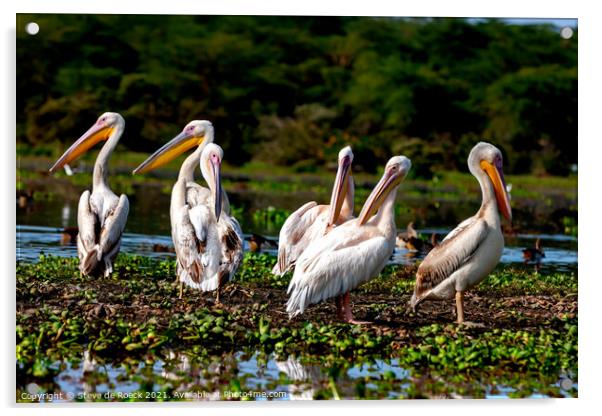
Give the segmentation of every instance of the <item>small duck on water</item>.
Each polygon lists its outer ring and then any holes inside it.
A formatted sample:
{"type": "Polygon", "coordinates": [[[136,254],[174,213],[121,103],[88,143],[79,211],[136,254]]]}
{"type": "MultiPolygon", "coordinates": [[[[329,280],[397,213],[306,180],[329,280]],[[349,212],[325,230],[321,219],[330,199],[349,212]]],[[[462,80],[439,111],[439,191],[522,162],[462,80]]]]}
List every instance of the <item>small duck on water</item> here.
{"type": "Polygon", "coordinates": [[[434,247],[438,244],[437,235],[435,232],[431,236],[430,242],[423,240],[416,230],[414,228],[414,222],[412,221],[407,225],[406,232],[402,232],[397,235],[396,242],[397,247],[402,248],[406,248],[407,250],[420,252],[427,253],[434,247]]]}
{"type": "Polygon", "coordinates": [[[252,252],[261,252],[264,245],[270,246],[274,248],[278,248],[278,243],[271,239],[253,233],[252,235],[244,239],[248,242],[249,250],[252,252]]]}
{"type": "Polygon", "coordinates": [[[68,226],[61,229],[60,228],[61,238],[61,245],[73,245],[77,244],[77,237],[79,232],[79,228],[77,227],[72,226],[68,226]]]}
{"type": "Polygon", "coordinates": [[[536,238],[535,247],[526,248],[522,250],[523,254],[524,264],[526,265],[530,264],[534,264],[536,272],[539,272],[540,266],[543,258],[545,258],[545,254],[543,250],[540,238],[536,238]]]}

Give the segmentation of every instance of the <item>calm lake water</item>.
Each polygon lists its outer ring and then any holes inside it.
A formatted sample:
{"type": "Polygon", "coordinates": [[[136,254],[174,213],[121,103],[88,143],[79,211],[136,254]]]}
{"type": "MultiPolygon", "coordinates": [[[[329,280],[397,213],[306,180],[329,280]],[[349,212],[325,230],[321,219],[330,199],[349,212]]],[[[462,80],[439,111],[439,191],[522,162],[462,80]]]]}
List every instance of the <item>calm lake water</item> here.
{"type": "MultiPolygon", "coordinates": [[[[169,351],[167,359],[130,366],[96,362],[86,351],[79,363],[56,363],[55,368],[61,372],[53,379],[52,387],[29,383],[17,389],[17,396],[22,397],[42,391],[59,394],[52,402],[89,401],[124,397],[140,392],[150,392],[143,400],[164,399],[193,401],[226,400],[237,398],[248,398],[254,400],[311,400],[317,397],[337,397],[341,399],[354,399],[360,387],[366,397],[385,399],[407,398],[410,391],[416,391],[417,386],[432,383],[447,386],[453,391],[458,387],[436,375],[414,375],[411,371],[400,366],[396,359],[380,360],[354,365],[343,371],[337,371],[290,356],[286,359],[279,359],[271,355],[267,357],[241,352],[210,357],[202,362],[195,362],[195,358],[186,354],[169,351]],[[388,374],[384,380],[383,374],[388,374]]],[[[464,387],[465,394],[450,393],[451,398],[483,397],[491,399],[508,397],[517,390],[504,384],[488,385],[475,380],[471,382],[472,390],[464,387]]],[[[566,397],[572,397],[579,386],[563,374],[551,384],[559,389],[560,394],[566,397]]],[[[544,394],[534,393],[528,398],[546,398],[544,394]]]]}
{"type": "MultiPolygon", "coordinates": [[[[577,238],[561,235],[527,235],[519,234],[507,239],[501,260],[502,264],[523,264],[522,251],[525,247],[533,247],[536,239],[540,237],[546,254],[541,267],[541,272],[552,271],[561,271],[568,272],[577,270],[577,238]]],[[[17,243],[17,261],[34,262],[43,254],[65,257],[76,257],[78,252],[75,244],[61,245],[61,228],[54,228],[42,226],[17,225],[16,229],[17,243]]],[[[150,235],[130,233],[124,233],[120,252],[146,256],[161,259],[174,258],[175,254],[167,252],[155,252],[155,245],[159,244],[164,247],[173,247],[170,235],[150,235]]],[[[411,265],[425,256],[407,250],[403,248],[396,248],[389,264],[411,265]]],[[[421,234],[430,235],[435,232],[442,237],[451,230],[441,229],[418,230],[421,234]]],[[[264,252],[277,255],[277,248],[266,248],[264,252]]],[[[245,250],[249,249],[245,240],[245,250]]],[[[276,240],[278,236],[270,236],[276,240]]]]}

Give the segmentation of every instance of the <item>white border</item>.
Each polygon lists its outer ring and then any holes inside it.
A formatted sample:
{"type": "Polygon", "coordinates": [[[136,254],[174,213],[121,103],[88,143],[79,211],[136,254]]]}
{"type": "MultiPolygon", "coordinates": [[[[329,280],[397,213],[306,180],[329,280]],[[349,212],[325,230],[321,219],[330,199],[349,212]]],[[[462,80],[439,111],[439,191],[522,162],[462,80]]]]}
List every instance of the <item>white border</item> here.
{"type": "MultiPolygon", "coordinates": [[[[601,16],[593,1],[562,1],[552,0],[533,2],[510,0],[495,2],[465,0],[402,2],[375,0],[356,2],[337,0],[307,0],[295,2],[258,0],[204,1],[182,0],[104,0],[100,2],[68,1],[21,0],[2,2],[3,39],[2,76],[1,122],[5,135],[2,155],[5,168],[1,187],[7,203],[2,204],[3,242],[1,258],[4,269],[2,332],[5,336],[0,348],[6,365],[0,390],[4,406],[12,406],[9,414],[30,414],[39,410],[49,414],[81,414],[82,406],[14,407],[14,229],[15,212],[13,206],[15,175],[14,143],[15,125],[15,13],[99,13],[162,14],[239,14],[300,15],[433,16],[478,17],[488,16],[509,17],[579,18],[579,295],[579,358],[579,400],[442,401],[380,402],[320,402],[295,404],[277,403],[246,403],[237,405],[228,403],[209,403],[201,409],[185,404],[122,405],[129,410],[140,409],[149,415],[163,414],[167,411],[203,413],[286,414],[297,415],[318,411],[368,413],[375,407],[381,412],[391,413],[410,412],[469,415],[486,413],[493,415],[527,411],[555,414],[579,413],[599,407],[601,366],[602,345],[600,338],[602,312],[599,298],[601,277],[596,260],[601,231],[598,218],[599,190],[600,141],[602,137],[600,130],[602,88],[600,81],[602,70],[600,59],[601,16]]],[[[85,412],[104,414],[110,406],[87,406],[85,412]]]]}

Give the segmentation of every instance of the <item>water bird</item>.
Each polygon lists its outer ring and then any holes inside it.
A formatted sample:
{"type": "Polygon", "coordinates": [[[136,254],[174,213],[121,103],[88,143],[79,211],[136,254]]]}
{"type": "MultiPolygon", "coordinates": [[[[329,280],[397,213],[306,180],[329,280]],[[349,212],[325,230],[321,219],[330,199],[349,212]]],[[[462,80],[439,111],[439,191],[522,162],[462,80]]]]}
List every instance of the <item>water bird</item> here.
{"type": "Polygon", "coordinates": [[[545,253],[542,247],[540,238],[537,238],[535,242],[535,246],[533,247],[526,248],[522,250],[524,263],[526,265],[531,263],[535,265],[535,269],[538,273],[543,258],[545,258],[545,253]]]}
{"type": "Polygon", "coordinates": [[[174,253],[175,251],[174,247],[169,245],[157,243],[152,244],[152,250],[153,252],[162,253],[174,253]]]}
{"type": "Polygon", "coordinates": [[[498,209],[507,220],[511,221],[512,214],[502,168],[503,163],[501,151],[490,143],[480,142],[471,151],[468,158],[468,166],[470,171],[477,179],[480,185],[482,194],[482,205],[476,214],[462,222],[452,231],[427,255],[417,270],[415,289],[409,305],[415,310],[418,304],[428,299],[439,300],[456,298],[457,323],[464,323],[464,292],[484,279],[495,267],[499,261],[504,245],[504,239],[501,229],[501,222],[498,209]]]}
{"type": "Polygon", "coordinates": [[[60,228],[61,238],[61,245],[70,245],[77,244],[77,237],[79,233],[79,231],[78,227],[77,227],[68,226],[61,229],[60,228]]]}
{"type": "Polygon", "coordinates": [[[397,235],[396,243],[397,247],[401,248],[405,248],[410,251],[412,251],[424,253],[428,253],[432,248],[438,244],[437,237],[436,233],[431,234],[430,241],[425,241],[418,233],[414,228],[414,223],[413,221],[408,224],[405,232],[402,232],[397,235]]]}
{"type": "Polygon", "coordinates": [[[271,273],[280,275],[293,270],[299,257],[311,242],[325,235],[333,226],[337,226],[349,220],[353,216],[354,192],[354,183],[351,170],[353,155],[351,148],[347,145],[338,153],[338,167],[329,205],[319,205],[314,201],[306,203],[290,215],[283,224],[279,234],[278,259],[271,273]]]}
{"type": "Polygon", "coordinates": [[[406,176],[411,166],[410,160],[404,156],[395,156],[388,161],[383,175],[366,201],[358,217],[333,228],[328,234],[311,242],[299,258],[287,291],[289,298],[286,309],[290,318],[303,313],[308,306],[333,297],[344,296],[337,306],[342,309],[344,321],[351,323],[363,323],[354,319],[351,311],[349,291],[377,276],[387,263],[395,247],[396,229],[394,218],[394,204],[398,186],[406,176]]]}
{"type": "Polygon", "coordinates": [[[220,292],[223,285],[232,279],[242,261],[243,253],[243,235],[238,221],[230,215],[230,207],[228,197],[221,184],[221,166],[223,155],[221,147],[213,143],[214,137],[214,129],[212,124],[205,120],[194,120],[186,125],[182,132],[154,153],[132,172],[135,174],[147,172],[167,163],[184,152],[196,146],[196,150],[185,159],[181,166],[177,180],[172,189],[170,209],[171,232],[177,258],[176,277],[180,284],[180,299],[184,285],[203,291],[216,291],[216,303],[220,302],[220,292]],[[203,187],[194,182],[194,171],[200,165],[202,175],[209,188],[203,187]]]}
{"type": "Polygon", "coordinates": [[[250,236],[245,238],[245,241],[248,241],[249,250],[252,252],[261,252],[262,248],[264,245],[273,247],[278,248],[278,243],[271,239],[265,237],[258,234],[252,233],[250,236]]]}
{"type": "Polygon", "coordinates": [[[84,191],[80,198],[78,208],[78,235],[77,239],[78,255],[80,261],[79,268],[82,275],[98,275],[104,273],[105,277],[109,276],[113,269],[112,263],[120,250],[121,239],[127,220],[129,208],[129,202],[127,196],[123,194],[118,197],[111,190],[107,182],[108,168],[108,160],[115,148],[125,128],[125,121],[119,113],[107,112],[100,116],[93,126],[76,141],[57,161],[48,172],[53,173],[75,160],[95,145],[102,141],[106,142],[101,149],[94,164],[92,193],[88,190],[84,191]]]}
{"type": "Polygon", "coordinates": [[[25,190],[17,191],[17,202],[20,208],[25,208],[29,206],[33,205],[34,199],[34,190],[30,189],[29,190],[25,190]]]}

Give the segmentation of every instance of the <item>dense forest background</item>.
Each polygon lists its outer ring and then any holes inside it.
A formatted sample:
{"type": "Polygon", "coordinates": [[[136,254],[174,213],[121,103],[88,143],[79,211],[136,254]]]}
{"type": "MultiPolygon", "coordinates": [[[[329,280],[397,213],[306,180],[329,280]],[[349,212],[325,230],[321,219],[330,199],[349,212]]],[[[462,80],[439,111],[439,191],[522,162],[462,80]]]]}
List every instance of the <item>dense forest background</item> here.
{"type": "Polygon", "coordinates": [[[426,177],[440,169],[464,169],[469,149],[482,137],[498,145],[505,154],[506,172],[566,175],[577,161],[577,31],[571,39],[562,39],[558,27],[542,25],[510,25],[494,19],[477,22],[448,18],[424,19],[330,17],[63,15],[19,15],[17,42],[17,138],[21,151],[59,153],[79,136],[103,111],[118,111],[126,118],[126,131],[121,143],[132,151],[153,152],[192,119],[211,119],[216,129],[216,140],[225,150],[229,164],[242,164],[254,160],[290,166],[302,172],[332,161],[343,144],[352,144],[358,169],[373,171],[392,155],[402,153],[413,159],[427,160],[415,174],[426,177]],[[42,28],[36,36],[27,35],[21,28],[32,19],[42,28]]]}

